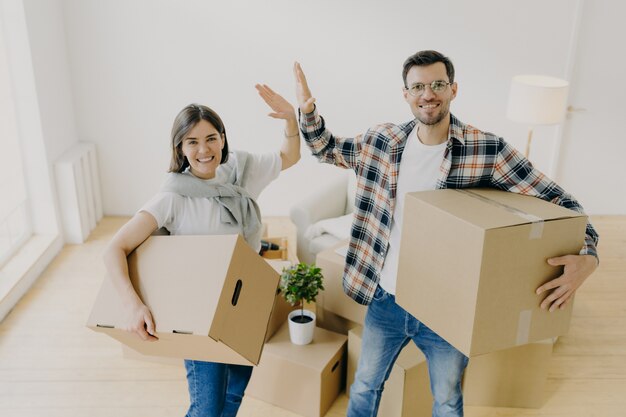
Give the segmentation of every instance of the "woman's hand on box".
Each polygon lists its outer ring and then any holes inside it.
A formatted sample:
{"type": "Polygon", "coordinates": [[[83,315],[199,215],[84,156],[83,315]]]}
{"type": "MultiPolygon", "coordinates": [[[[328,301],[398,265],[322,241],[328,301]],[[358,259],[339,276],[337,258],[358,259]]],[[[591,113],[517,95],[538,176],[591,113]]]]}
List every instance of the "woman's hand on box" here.
{"type": "Polygon", "coordinates": [[[590,275],[594,272],[598,265],[597,258],[591,255],[567,255],[548,259],[548,263],[553,266],[563,266],[563,271],[562,275],[540,286],[536,291],[538,295],[551,290],[553,291],[541,302],[541,309],[549,309],[550,313],[558,308],[564,308],[568,302],[572,299],[576,291],[590,275]]]}
{"type": "Polygon", "coordinates": [[[126,330],[139,336],[143,341],[155,341],[159,339],[155,335],[155,327],[151,312],[146,305],[142,303],[131,310],[128,325],[126,330]]]}

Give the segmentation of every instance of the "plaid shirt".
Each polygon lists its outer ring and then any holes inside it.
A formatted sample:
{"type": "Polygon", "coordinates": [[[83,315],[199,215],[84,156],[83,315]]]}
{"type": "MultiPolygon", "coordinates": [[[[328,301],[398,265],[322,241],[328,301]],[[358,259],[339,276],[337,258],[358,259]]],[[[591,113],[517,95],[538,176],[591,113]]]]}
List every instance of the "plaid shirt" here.
{"type": "MultiPolygon", "coordinates": [[[[312,113],[301,115],[300,124],[305,140],[315,156],[323,162],[354,170],[357,178],[354,218],[344,272],[343,285],[346,293],[360,304],[369,304],[377,287],[387,251],[401,159],[408,136],[415,126],[415,120],[399,125],[389,123],[376,126],[354,138],[343,138],[335,136],[326,128],[324,120],[315,109],[312,113]]],[[[501,138],[462,123],[451,114],[447,145],[436,186],[438,189],[451,188],[489,187],[537,197],[579,212],[583,210],[580,204],[569,194],[539,171],[513,147],[501,138]]],[[[592,225],[587,223],[585,243],[580,253],[597,256],[596,247],[598,236],[592,225]]]]}

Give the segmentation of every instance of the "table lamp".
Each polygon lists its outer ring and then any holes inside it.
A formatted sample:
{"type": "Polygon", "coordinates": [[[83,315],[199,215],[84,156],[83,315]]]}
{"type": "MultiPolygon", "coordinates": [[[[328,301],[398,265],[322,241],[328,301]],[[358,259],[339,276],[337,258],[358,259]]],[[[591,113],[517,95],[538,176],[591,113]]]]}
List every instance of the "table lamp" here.
{"type": "Polygon", "coordinates": [[[516,75],[512,80],[506,117],[513,121],[528,124],[529,130],[525,153],[525,158],[529,156],[533,130],[533,126],[558,124],[562,121],[565,114],[566,103],[569,85],[568,81],[552,77],[540,75],[516,75]]]}

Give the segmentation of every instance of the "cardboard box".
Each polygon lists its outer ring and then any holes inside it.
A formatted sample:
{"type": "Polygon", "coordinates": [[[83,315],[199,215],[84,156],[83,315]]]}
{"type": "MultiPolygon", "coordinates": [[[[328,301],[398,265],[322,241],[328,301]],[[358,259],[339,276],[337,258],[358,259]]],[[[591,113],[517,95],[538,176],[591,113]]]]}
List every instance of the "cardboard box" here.
{"type": "MultiPolygon", "coordinates": [[[[269,321],[265,341],[268,341],[280,328],[287,320],[288,315],[294,308],[284,300],[281,294],[277,294],[275,298],[274,305],[269,321]]],[[[179,358],[158,356],[145,355],[123,344],[122,345],[122,354],[125,359],[137,360],[173,366],[184,366],[183,360],[179,358]]]]}
{"type": "Polygon", "coordinates": [[[585,237],[586,217],[581,214],[533,197],[489,189],[474,189],[458,190],[447,189],[406,194],[396,296],[397,303],[466,355],[474,356],[563,335],[568,331],[573,303],[568,303],[565,308],[551,313],[539,307],[544,296],[535,295],[536,288],[561,274],[562,268],[548,265],[546,261],[550,257],[579,253],[585,237]]]}
{"type": "Polygon", "coordinates": [[[316,327],[313,342],[302,346],[292,344],[289,338],[288,322],[286,322],[271,340],[267,342],[260,363],[254,370],[249,384],[246,390],[247,395],[307,417],[323,417],[345,385],[345,358],[347,337],[316,327]]]}
{"type": "MultiPolygon", "coordinates": [[[[553,339],[546,340],[470,358],[463,379],[464,405],[491,407],[541,408],[545,401],[545,389],[549,364],[553,348],[553,339]]],[[[412,341],[400,353],[385,385],[381,399],[378,415],[388,417],[430,417],[432,410],[432,396],[427,364],[425,357],[412,341]]],[[[362,325],[350,330],[348,337],[347,394],[352,384],[361,352],[362,334],[362,325]]]]}
{"type": "Polygon", "coordinates": [[[546,340],[470,358],[463,380],[464,404],[472,406],[506,407],[525,408],[540,408],[544,405],[546,397],[545,389],[547,380],[547,376],[554,343],[553,339],[546,340]]]}
{"type": "MultiPolygon", "coordinates": [[[[277,292],[275,299],[271,315],[268,323],[268,327],[265,339],[267,341],[274,335],[287,320],[288,314],[295,308],[286,302],[283,296],[277,292]]],[[[145,355],[123,344],[122,345],[122,354],[125,359],[136,360],[172,366],[184,366],[183,360],[179,358],[145,355]]],[[[291,265],[289,261],[285,261],[270,259],[266,259],[267,263],[280,274],[283,266],[291,265]]]]}
{"type": "Polygon", "coordinates": [[[122,355],[124,359],[143,361],[141,362],[148,362],[160,365],[174,366],[184,368],[184,359],[178,358],[160,356],[156,356],[146,355],[140,353],[126,345],[122,344],[121,343],[122,355]]]}
{"type": "Polygon", "coordinates": [[[353,328],[360,325],[360,324],[344,318],[320,307],[321,306],[317,305],[315,310],[316,316],[316,325],[321,328],[337,333],[342,334],[347,336],[349,331],[353,328]]]}
{"type": "Polygon", "coordinates": [[[345,256],[338,255],[335,251],[338,247],[347,246],[347,242],[342,242],[317,254],[316,261],[316,265],[322,269],[322,273],[324,277],[324,290],[320,292],[317,298],[318,315],[320,318],[318,325],[325,328],[327,327],[345,334],[352,327],[352,323],[363,324],[364,322],[367,307],[356,302],[345,294],[343,287],[343,274],[345,262],[345,256]],[[348,320],[343,322],[341,318],[348,320]],[[328,312],[333,314],[326,314],[328,312]]]}
{"type": "MultiPolygon", "coordinates": [[[[430,389],[430,383],[426,358],[412,341],[402,350],[393,366],[388,379],[385,384],[379,407],[378,415],[388,417],[431,417],[433,398],[430,389]]],[[[354,380],[354,374],[356,370],[361,352],[363,326],[357,326],[349,331],[348,338],[347,395],[354,380]]]]}
{"type": "Polygon", "coordinates": [[[261,355],[276,294],[279,276],[239,235],[188,236],[151,236],[128,256],[130,278],[140,297],[152,312],[159,341],[146,343],[135,335],[123,330],[125,310],[117,293],[109,279],[105,279],[90,316],[87,325],[94,330],[105,333],[145,355],[182,358],[241,364],[257,364],[261,355]]]}
{"type": "Polygon", "coordinates": [[[283,324],[287,323],[289,313],[294,310],[294,307],[289,304],[283,297],[282,293],[277,292],[275,298],[274,304],[270,318],[268,324],[268,329],[265,340],[266,342],[270,340],[283,325],[283,324]]]}

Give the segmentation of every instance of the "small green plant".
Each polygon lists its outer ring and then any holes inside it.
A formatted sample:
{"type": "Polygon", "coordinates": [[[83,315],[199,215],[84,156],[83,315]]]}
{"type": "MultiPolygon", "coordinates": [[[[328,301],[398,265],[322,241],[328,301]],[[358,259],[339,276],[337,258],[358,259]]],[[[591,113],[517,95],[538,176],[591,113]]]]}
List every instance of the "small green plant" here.
{"type": "Polygon", "coordinates": [[[314,302],[320,290],[324,290],[323,283],[323,276],[320,268],[312,264],[299,263],[288,268],[284,268],[281,277],[279,286],[286,301],[292,305],[301,304],[301,318],[304,317],[304,301],[309,302],[314,302]]]}

